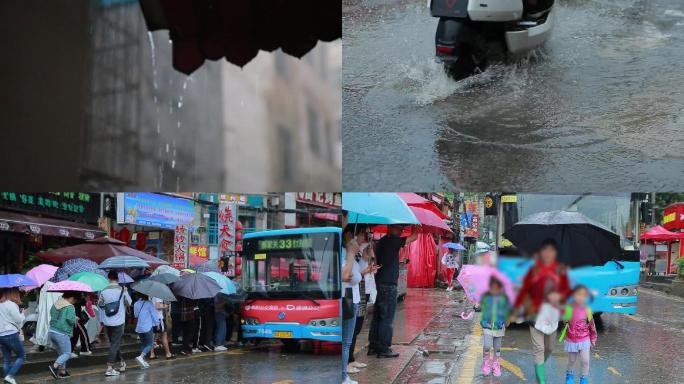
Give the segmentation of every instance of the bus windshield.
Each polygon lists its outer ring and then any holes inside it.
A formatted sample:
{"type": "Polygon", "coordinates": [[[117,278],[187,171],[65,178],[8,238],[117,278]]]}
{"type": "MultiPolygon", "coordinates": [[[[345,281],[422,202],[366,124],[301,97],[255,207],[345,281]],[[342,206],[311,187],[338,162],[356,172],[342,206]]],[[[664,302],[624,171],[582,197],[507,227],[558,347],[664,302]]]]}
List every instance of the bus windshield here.
{"type": "Polygon", "coordinates": [[[503,194],[500,201],[501,206],[499,212],[501,216],[500,220],[501,229],[498,233],[497,243],[500,253],[509,254],[517,252],[513,244],[501,235],[518,221],[535,213],[555,210],[576,211],[601,224],[619,235],[621,239],[621,244],[623,248],[633,244],[634,234],[634,219],[630,193],[605,195],[581,194],[556,195],[536,194],[503,194]]]}
{"type": "Polygon", "coordinates": [[[268,297],[272,298],[333,299],[340,299],[339,276],[339,236],[332,232],[310,233],[292,234],[277,236],[260,236],[243,240],[243,260],[242,283],[244,289],[251,298],[268,297]]]}

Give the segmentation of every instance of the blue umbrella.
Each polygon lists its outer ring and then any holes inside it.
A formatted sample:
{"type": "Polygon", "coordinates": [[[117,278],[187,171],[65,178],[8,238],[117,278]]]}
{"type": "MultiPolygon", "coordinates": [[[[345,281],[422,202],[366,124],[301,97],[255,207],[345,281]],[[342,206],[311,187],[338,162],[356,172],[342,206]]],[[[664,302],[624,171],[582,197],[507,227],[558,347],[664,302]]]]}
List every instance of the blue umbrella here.
{"type": "Polygon", "coordinates": [[[342,209],[348,211],[348,223],[379,224],[421,224],[407,204],[395,193],[377,193],[355,192],[343,193],[342,202],[342,209]]]}
{"type": "Polygon", "coordinates": [[[34,286],[38,285],[36,281],[24,275],[20,274],[9,274],[5,275],[0,275],[0,288],[11,288],[27,286],[34,286]]]}
{"type": "Polygon", "coordinates": [[[222,291],[218,292],[226,295],[235,294],[237,291],[233,281],[229,278],[217,272],[209,271],[211,272],[203,272],[203,274],[211,278],[218,283],[222,291]]]}
{"type": "Polygon", "coordinates": [[[107,259],[99,265],[99,269],[116,269],[139,268],[146,268],[150,265],[145,261],[137,257],[133,256],[115,256],[107,259]]]}
{"type": "Polygon", "coordinates": [[[71,276],[77,273],[82,272],[94,272],[106,277],[106,273],[99,269],[99,265],[95,262],[91,260],[80,258],[76,258],[65,261],[62,266],[56,272],[51,281],[56,282],[67,280],[71,276]]]}
{"type": "Polygon", "coordinates": [[[451,242],[450,242],[443,244],[442,247],[457,250],[464,250],[467,249],[460,244],[451,242]]]}
{"type": "Polygon", "coordinates": [[[193,269],[198,272],[220,272],[220,270],[216,262],[212,261],[207,261],[207,262],[199,264],[197,264],[191,267],[193,269]]]}

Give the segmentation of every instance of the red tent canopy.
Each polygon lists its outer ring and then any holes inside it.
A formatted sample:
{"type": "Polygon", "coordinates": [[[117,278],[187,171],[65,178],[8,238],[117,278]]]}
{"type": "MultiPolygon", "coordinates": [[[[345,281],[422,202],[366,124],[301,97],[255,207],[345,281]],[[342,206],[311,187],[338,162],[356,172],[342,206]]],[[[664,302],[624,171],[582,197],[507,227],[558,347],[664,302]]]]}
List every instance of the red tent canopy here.
{"type": "Polygon", "coordinates": [[[62,263],[68,260],[76,258],[82,258],[94,261],[99,264],[108,258],[115,256],[133,256],[144,260],[153,267],[168,264],[166,261],[137,250],[127,246],[121,241],[108,237],[101,237],[81,244],[38,253],[37,256],[42,259],[54,263],[62,263]]]}
{"type": "Polygon", "coordinates": [[[415,193],[400,192],[396,194],[408,205],[412,207],[417,207],[421,208],[426,209],[434,213],[441,219],[445,219],[448,217],[443,212],[438,209],[434,202],[426,199],[415,193]]]}
{"type": "Polygon", "coordinates": [[[342,7],[341,0],[145,0],[141,0],[140,4],[149,31],[168,29],[173,43],[173,65],[175,69],[186,74],[191,74],[204,63],[205,59],[216,60],[224,57],[227,61],[243,67],[258,54],[259,50],[272,51],[281,48],[285,53],[300,58],[312,49],[320,41],[332,41],[342,37],[342,7]]]}
{"type": "Polygon", "coordinates": [[[680,240],[684,239],[684,233],[672,232],[659,225],[649,229],[640,236],[640,240],[663,241],[671,241],[680,240]]]}

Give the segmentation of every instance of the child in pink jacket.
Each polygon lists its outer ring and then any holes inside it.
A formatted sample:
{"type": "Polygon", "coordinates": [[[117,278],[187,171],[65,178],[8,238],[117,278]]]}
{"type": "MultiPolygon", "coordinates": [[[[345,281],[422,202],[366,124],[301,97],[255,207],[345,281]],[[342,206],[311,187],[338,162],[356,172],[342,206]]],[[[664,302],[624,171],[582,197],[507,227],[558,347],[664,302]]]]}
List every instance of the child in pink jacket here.
{"type": "Polygon", "coordinates": [[[566,376],[566,384],[574,384],[574,376],[573,369],[578,356],[581,360],[582,373],[579,384],[589,384],[588,378],[590,362],[590,349],[595,345],[597,338],[597,334],[591,310],[586,304],[589,293],[588,288],[582,285],[578,285],[571,293],[572,303],[566,306],[564,317],[565,327],[561,335],[561,340],[565,337],[564,350],[569,353],[568,360],[568,364],[566,376]]]}

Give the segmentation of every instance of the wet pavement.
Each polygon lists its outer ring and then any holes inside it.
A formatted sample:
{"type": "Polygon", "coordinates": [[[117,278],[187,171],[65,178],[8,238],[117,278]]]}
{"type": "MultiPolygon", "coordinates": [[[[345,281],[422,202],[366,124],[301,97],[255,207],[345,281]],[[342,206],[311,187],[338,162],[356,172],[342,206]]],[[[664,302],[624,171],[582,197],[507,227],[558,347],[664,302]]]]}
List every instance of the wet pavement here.
{"type": "MultiPolygon", "coordinates": [[[[352,376],[361,383],[381,382],[406,383],[509,383],[534,382],[531,346],[528,329],[517,325],[508,330],[503,344],[502,359],[503,374],[500,378],[484,377],[480,371],[482,350],[481,329],[475,320],[466,321],[459,317],[460,311],[468,310],[469,304],[461,302],[463,295],[459,292],[448,293],[441,290],[419,290],[411,289],[404,304],[400,304],[395,322],[395,333],[402,335],[401,328],[409,324],[412,329],[422,329],[418,335],[395,339],[394,349],[402,353],[399,359],[380,359],[366,356],[363,346],[357,348],[357,360],[369,363],[369,367],[352,376]],[[414,307],[418,316],[412,316],[414,307]]],[[[641,289],[638,314],[634,316],[611,314],[603,315],[603,328],[599,333],[597,345],[592,354],[590,382],[606,384],[629,383],[683,383],[680,368],[684,363],[684,357],[681,353],[684,348],[684,299],[645,289],[641,289]]],[[[563,383],[567,362],[567,358],[560,345],[547,363],[547,378],[550,383],[563,383]]],[[[358,340],[368,340],[363,333],[358,340]]]]}
{"type": "Polygon", "coordinates": [[[479,190],[510,188],[550,192],[577,189],[578,179],[587,190],[611,190],[628,184],[636,189],[682,189],[684,161],[680,149],[684,141],[680,131],[684,114],[684,65],[684,3],[678,0],[559,0],[555,33],[545,47],[514,63],[496,64],[478,76],[459,82],[449,80],[434,59],[434,36],[437,20],[431,17],[424,0],[344,0],[343,126],[344,190],[427,190],[452,187],[479,190]]]}
{"type": "MultiPolygon", "coordinates": [[[[137,367],[137,363],[132,359],[128,361],[129,366],[125,373],[118,377],[105,377],[103,367],[93,367],[70,370],[72,377],[59,383],[147,383],[200,383],[207,384],[228,383],[281,384],[337,382],[339,377],[340,357],[339,348],[322,351],[305,350],[298,352],[286,352],[275,346],[258,346],[243,348],[233,348],[226,352],[210,352],[197,354],[190,357],[179,357],[173,360],[151,360],[151,368],[144,370],[137,367]]],[[[49,383],[56,382],[45,368],[45,374],[29,375],[20,375],[16,378],[21,383],[49,383]]]]}

